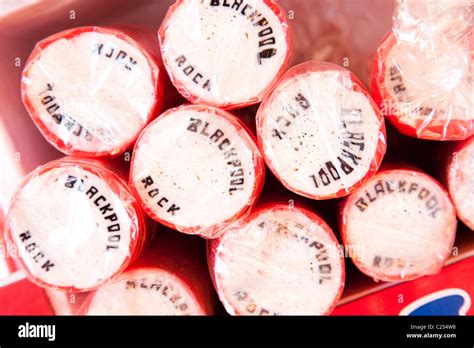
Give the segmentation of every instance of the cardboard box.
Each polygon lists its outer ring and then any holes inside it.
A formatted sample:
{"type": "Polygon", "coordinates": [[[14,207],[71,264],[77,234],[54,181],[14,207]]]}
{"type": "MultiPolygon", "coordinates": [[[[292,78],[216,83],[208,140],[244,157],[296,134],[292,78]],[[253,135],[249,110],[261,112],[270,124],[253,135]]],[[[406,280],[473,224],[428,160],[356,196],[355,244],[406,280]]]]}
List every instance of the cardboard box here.
{"type": "Polygon", "coordinates": [[[448,260],[447,264],[439,274],[422,277],[413,281],[397,283],[376,283],[356,270],[351,268],[348,273],[347,286],[342,299],[331,315],[474,315],[474,307],[472,303],[474,296],[474,283],[471,276],[474,271],[474,233],[461,225],[458,229],[454,251],[455,255],[448,260]]]}

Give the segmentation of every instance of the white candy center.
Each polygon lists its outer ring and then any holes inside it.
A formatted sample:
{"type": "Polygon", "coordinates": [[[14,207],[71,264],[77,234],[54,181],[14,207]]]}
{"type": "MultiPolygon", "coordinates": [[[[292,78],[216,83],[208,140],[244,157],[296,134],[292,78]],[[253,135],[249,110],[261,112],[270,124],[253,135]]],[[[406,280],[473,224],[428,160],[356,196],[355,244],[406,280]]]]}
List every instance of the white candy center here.
{"type": "Polygon", "coordinates": [[[451,179],[450,186],[450,192],[453,200],[461,216],[468,221],[470,221],[470,227],[474,229],[474,141],[471,141],[470,145],[457,154],[458,157],[454,164],[454,175],[451,179]]]}
{"type": "Polygon", "coordinates": [[[428,124],[436,120],[440,121],[465,120],[474,119],[473,110],[472,92],[474,87],[472,78],[474,63],[468,50],[462,46],[450,43],[444,47],[440,44],[434,51],[428,47],[420,53],[417,48],[412,48],[407,45],[398,46],[395,44],[389,51],[385,64],[384,79],[388,93],[396,99],[398,105],[386,105],[392,108],[391,113],[398,112],[398,118],[409,125],[417,121],[423,120],[428,124]]]}

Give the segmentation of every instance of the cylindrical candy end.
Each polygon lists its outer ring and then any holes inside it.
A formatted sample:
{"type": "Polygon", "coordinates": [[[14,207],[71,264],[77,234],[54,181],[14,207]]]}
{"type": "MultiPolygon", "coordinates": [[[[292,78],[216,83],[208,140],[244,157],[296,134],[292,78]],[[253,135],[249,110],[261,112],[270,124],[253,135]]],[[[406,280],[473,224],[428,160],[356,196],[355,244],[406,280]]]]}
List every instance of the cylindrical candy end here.
{"type": "Polygon", "coordinates": [[[173,229],[190,234],[197,234],[207,238],[215,238],[223,227],[239,218],[251,208],[261,192],[264,179],[264,163],[252,136],[238,119],[225,111],[211,107],[194,105],[187,105],[169,110],[160,116],[143,131],[137,142],[133,153],[130,178],[132,186],[137,193],[144,209],[153,219],[173,229]]]}
{"type": "Polygon", "coordinates": [[[457,222],[454,208],[447,193],[436,180],[419,171],[407,169],[391,169],[381,171],[346,199],[341,210],[341,232],[346,249],[359,270],[378,281],[398,281],[409,280],[439,272],[446,260],[450,256],[455,237],[457,222]]]}
{"type": "Polygon", "coordinates": [[[106,285],[89,296],[84,305],[83,313],[89,315],[210,315],[197,299],[191,287],[176,275],[164,269],[153,267],[143,267],[124,272],[119,278],[111,283],[106,285]]]}
{"type": "Polygon", "coordinates": [[[133,265],[128,268],[118,279],[90,294],[81,307],[79,314],[98,315],[213,315],[215,304],[215,296],[207,267],[205,255],[205,244],[203,240],[166,230],[157,233],[153,242],[133,265]]]}
{"type": "Polygon", "coordinates": [[[98,287],[120,274],[141,251],[145,238],[144,220],[138,204],[123,181],[112,172],[92,162],[71,158],[66,158],[45,164],[29,174],[13,198],[4,230],[7,242],[16,255],[12,255],[25,271],[31,280],[41,286],[72,292],[87,291],[98,287]]]}
{"type": "Polygon", "coordinates": [[[224,1],[218,0],[208,1],[178,0],[169,10],[158,32],[164,64],[173,83],[180,93],[192,103],[204,104],[229,109],[241,108],[261,101],[264,95],[283,73],[289,61],[290,39],[288,23],[283,11],[272,0],[246,1],[224,1]]]}
{"type": "Polygon", "coordinates": [[[155,53],[146,49],[150,46],[147,38],[117,29],[101,27],[82,27],[64,31],[53,35],[37,43],[23,72],[21,89],[24,105],[40,131],[51,144],[64,153],[74,155],[82,155],[90,157],[117,156],[131,146],[141,130],[154,116],[162,101],[162,88],[160,71],[155,53]]]}
{"type": "Polygon", "coordinates": [[[317,215],[305,209],[277,204],[270,204],[256,210],[242,222],[230,227],[219,239],[208,241],[208,261],[211,274],[218,294],[227,311],[234,315],[320,315],[329,314],[336,304],[343,290],[345,277],[344,262],[337,240],[328,225],[317,215]]]}
{"type": "Polygon", "coordinates": [[[262,103],[257,114],[257,129],[258,143],[267,164],[278,179],[290,190],[298,194],[314,199],[327,199],[345,196],[362,184],[377,171],[386,149],[384,120],[377,106],[354,75],[344,68],[326,62],[307,62],[290,69],[282,78],[273,91],[262,103]]]}
{"type": "Polygon", "coordinates": [[[461,43],[457,44],[451,42],[444,45],[440,42],[435,51],[428,46],[422,49],[414,42],[398,41],[393,33],[389,33],[377,51],[372,68],[372,76],[371,91],[374,99],[379,105],[383,115],[403,134],[419,138],[433,140],[462,140],[474,135],[474,122],[472,92],[474,87],[472,77],[474,65],[472,57],[472,49],[461,43]]]}

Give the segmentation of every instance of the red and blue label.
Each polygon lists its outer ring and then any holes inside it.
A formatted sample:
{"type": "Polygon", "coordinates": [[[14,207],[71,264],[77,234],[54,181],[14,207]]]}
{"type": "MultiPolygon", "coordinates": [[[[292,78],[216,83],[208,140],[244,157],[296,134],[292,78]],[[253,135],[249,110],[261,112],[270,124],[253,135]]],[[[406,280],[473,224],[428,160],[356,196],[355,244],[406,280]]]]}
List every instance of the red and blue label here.
{"type": "Polygon", "coordinates": [[[401,315],[416,316],[443,315],[447,316],[474,315],[474,309],[472,305],[472,298],[474,298],[474,283],[471,278],[474,273],[474,256],[445,267],[438,275],[426,276],[412,281],[401,283],[345,304],[337,306],[332,315],[401,315]]]}

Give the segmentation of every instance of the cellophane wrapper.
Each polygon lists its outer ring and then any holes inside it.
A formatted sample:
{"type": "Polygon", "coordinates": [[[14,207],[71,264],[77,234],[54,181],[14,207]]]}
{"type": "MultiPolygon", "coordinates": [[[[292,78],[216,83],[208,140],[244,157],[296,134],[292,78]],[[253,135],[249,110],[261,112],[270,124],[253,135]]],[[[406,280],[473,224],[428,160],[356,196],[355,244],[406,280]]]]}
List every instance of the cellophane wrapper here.
{"type": "Polygon", "coordinates": [[[50,143],[65,154],[92,157],[116,157],[133,145],[139,133],[151,119],[155,117],[162,103],[163,95],[162,78],[159,63],[158,41],[140,29],[128,27],[119,28],[91,26],[69,29],[52,35],[38,42],[32,52],[22,74],[21,90],[23,102],[28,112],[40,131],[50,143]]]}
{"type": "Polygon", "coordinates": [[[316,213],[294,204],[267,203],[256,208],[251,215],[230,225],[219,238],[208,241],[208,261],[210,273],[219,296],[228,313],[235,315],[324,315],[330,313],[341,296],[344,287],[345,273],[343,256],[337,240],[329,226],[316,213]]]}
{"type": "Polygon", "coordinates": [[[118,175],[106,168],[98,161],[67,157],[44,164],[31,172],[24,180],[13,197],[4,228],[4,235],[11,255],[31,280],[40,286],[70,292],[82,292],[95,289],[118,276],[140,253],[143,248],[146,237],[146,229],[144,217],[138,203],[126,184],[118,175]]]}
{"type": "Polygon", "coordinates": [[[473,33],[474,14],[472,0],[445,0],[433,1],[399,0],[394,3],[393,28],[387,35],[377,51],[372,68],[372,91],[374,98],[379,104],[383,114],[401,133],[422,139],[439,140],[463,140],[474,134],[473,75],[474,67],[473,58],[474,40],[473,33]]]}

